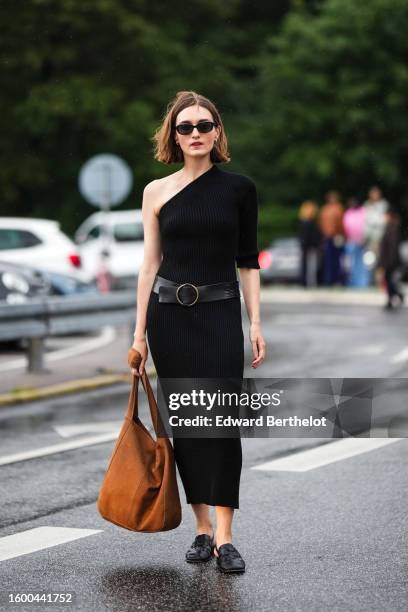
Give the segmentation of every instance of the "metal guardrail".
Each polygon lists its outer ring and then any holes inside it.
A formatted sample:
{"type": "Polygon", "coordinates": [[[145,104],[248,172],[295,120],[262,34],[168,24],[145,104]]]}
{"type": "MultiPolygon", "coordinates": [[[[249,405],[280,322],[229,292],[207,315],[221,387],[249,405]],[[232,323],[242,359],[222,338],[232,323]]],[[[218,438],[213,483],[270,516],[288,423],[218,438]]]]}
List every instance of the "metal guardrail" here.
{"type": "Polygon", "coordinates": [[[44,370],[44,342],[47,337],[68,333],[75,333],[93,330],[105,325],[119,325],[127,323],[131,326],[129,332],[133,340],[132,332],[135,322],[136,292],[132,291],[120,291],[109,293],[87,293],[70,296],[52,296],[36,297],[25,303],[19,304],[10,304],[0,303],[0,341],[27,339],[28,372],[38,372],[44,370]]]}

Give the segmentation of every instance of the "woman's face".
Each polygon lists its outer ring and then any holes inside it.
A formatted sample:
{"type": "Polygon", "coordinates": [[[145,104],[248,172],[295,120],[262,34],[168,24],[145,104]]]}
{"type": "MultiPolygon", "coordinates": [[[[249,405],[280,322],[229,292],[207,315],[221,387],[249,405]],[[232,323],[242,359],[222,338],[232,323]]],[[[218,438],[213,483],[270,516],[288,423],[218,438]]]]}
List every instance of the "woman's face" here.
{"type": "MultiPolygon", "coordinates": [[[[213,127],[210,132],[204,133],[200,133],[196,127],[191,133],[185,135],[175,132],[175,139],[179,144],[184,155],[184,159],[189,156],[192,157],[204,157],[209,155],[214,146],[214,141],[219,137],[220,127],[213,127]]],[[[182,123],[190,123],[194,125],[203,121],[214,121],[211,112],[207,109],[201,106],[195,105],[186,108],[179,112],[176,118],[175,125],[182,123]]]]}

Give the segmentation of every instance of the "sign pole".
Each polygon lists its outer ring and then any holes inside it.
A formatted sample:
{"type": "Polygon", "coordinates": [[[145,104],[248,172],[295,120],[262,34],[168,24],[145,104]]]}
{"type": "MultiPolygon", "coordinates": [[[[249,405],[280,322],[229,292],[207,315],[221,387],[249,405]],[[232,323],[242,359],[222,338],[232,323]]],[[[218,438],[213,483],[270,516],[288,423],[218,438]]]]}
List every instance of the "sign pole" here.
{"type": "Polygon", "coordinates": [[[132,172],[124,160],[112,154],[100,154],[89,159],[81,169],[79,177],[79,188],[82,195],[87,201],[101,210],[101,249],[99,253],[100,260],[99,267],[96,277],[97,287],[103,292],[110,291],[113,285],[113,277],[111,269],[112,229],[109,221],[111,208],[119,204],[129,196],[133,182],[132,172]]]}

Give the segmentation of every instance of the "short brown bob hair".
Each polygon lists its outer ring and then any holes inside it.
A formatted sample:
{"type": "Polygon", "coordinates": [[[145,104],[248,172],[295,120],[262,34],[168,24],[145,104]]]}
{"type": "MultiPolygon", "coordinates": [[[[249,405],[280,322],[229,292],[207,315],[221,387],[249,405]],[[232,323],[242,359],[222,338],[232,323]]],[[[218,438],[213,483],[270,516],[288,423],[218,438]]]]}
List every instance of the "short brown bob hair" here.
{"type": "Polygon", "coordinates": [[[216,143],[210,153],[210,158],[213,163],[226,162],[230,161],[228,150],[228,145],[226,136],[220,114],[214,104],[207,98],[193,91],[179,91],[173,100],[168,105],[161,126],[158,127],[152,139],[154,143],[154,158],[159,161],[169,165],[173,163],[183,162],[184,158],[183,152],[174,140],[175,122],[178,113],[188,107],[198,105],[208,109],[211,113],[214,121],[220,128],[220,133],[216,143]]]}

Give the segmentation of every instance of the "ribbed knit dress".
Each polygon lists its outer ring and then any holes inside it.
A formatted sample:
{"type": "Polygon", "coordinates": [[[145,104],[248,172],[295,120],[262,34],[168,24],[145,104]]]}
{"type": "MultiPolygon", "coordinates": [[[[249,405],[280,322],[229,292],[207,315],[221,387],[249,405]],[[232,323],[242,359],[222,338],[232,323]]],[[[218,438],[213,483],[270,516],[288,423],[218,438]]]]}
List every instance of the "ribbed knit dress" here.
{"type": "MultiPolygon", "coordinates": [[[[237,266],[259,269],[257,237],[258,204],[255,184],[248,176],[226,171],[214,165],[166,201],[159,211],[159,223],[163,258],[156,274],[181,284],[187,282],[198,285],[237,280],[237,266]]],[[[244,364],[244,342],[241,313],[241,301],[239,297],[184,306],[178,303],[159,303],[157,294],[152,291],[149,298],[146,320],[147,338],[151,356],[159,378],[230,377],[236,379],[243,378],[244,364]]],[[[242,465],[242,450],[240,438],[172,438],[176,463],[185,492],[187,503],[201,503],[239,508],[239,487],[242,465]]]]}

